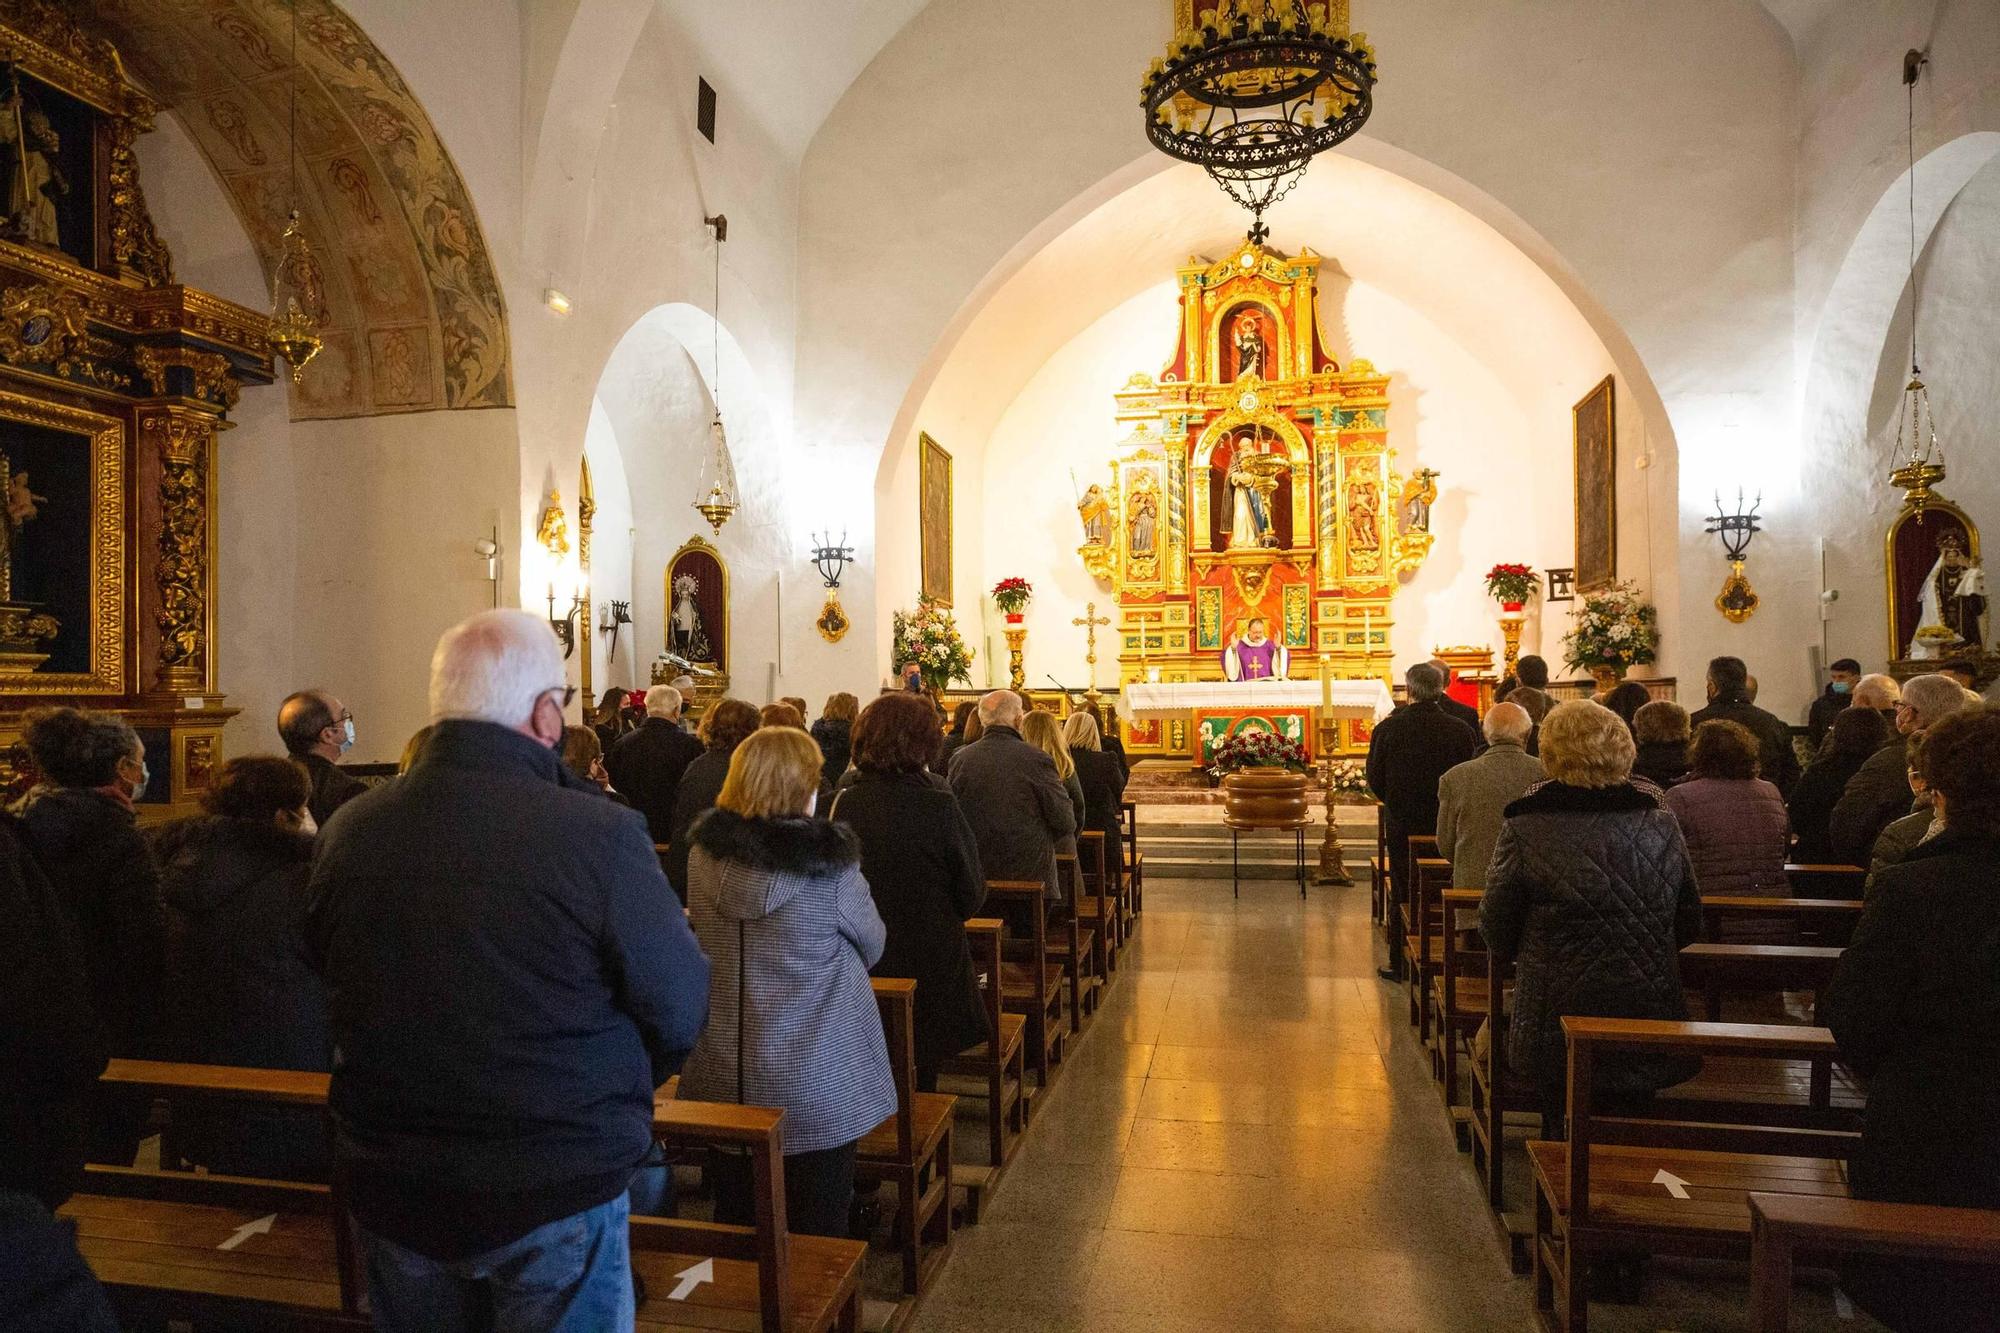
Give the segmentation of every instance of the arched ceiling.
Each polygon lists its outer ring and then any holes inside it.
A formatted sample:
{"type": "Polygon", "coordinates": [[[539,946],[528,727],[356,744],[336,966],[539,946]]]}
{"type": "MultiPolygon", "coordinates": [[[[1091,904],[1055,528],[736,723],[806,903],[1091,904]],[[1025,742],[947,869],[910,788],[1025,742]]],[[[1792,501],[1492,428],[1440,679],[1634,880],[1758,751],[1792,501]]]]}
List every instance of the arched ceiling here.
{"type": "MultiPolygon", "coordinates": [[[[423,410],[509,406],[512,400],[506,313],[488,249],[465,185],[422,107],[387,58],[332,0],[298,0],[298,208],[324,273],[323,349],[294,390],[293,413],[298,418],[348,417],[423,410]]],[[[287,129],[291,6],[284,0],[97,0],[79,8],[118,48],[130,72],[179,119],[222,181],[268,273],[273,268],[289,208],[287,129]]]]}

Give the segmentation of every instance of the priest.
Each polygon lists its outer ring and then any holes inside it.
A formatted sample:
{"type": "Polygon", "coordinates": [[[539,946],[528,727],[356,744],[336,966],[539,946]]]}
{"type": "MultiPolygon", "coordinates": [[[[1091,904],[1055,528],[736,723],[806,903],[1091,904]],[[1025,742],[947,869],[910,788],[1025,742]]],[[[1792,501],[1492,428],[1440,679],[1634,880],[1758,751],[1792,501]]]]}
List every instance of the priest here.
{"type": "Polygon", "coordinates": [[[1222,652],[1222,665],[1226,679],[1233,682],[1269,679],[1285,679],[1288,673],[1289,657],[1287,649],[1268,638],[1265,619],[1253,616],[1247,623],[1242,634],[1227,645],[1222,652]]]}

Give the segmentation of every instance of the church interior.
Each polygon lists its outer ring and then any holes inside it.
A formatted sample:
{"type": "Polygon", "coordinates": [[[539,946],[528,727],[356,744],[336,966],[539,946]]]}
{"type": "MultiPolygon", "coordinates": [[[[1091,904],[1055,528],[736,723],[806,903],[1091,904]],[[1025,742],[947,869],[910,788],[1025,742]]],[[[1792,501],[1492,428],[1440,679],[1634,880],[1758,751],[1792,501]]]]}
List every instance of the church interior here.
{"type": "Polygon", "coordinates": [[[0,1328],[34,1329],[1412,1330],[2000,1329],[2000,673],[1980,546],[2000,495],[2000,5],[1988,0],[755,0],[0,0],[0,915],[0,1251],[0,1328]]]}

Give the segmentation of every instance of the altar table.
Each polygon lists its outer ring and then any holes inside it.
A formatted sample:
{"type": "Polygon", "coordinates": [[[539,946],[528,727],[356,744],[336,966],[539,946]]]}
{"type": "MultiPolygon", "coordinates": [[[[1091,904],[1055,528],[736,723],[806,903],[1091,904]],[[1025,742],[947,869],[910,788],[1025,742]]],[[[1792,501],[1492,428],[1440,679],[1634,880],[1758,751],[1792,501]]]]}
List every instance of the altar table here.
{"type": "Polygon", "coordinates": [[[1393,711],[1393,697],[1387,684],[1378,679],[1322,681],[1312,678],[1287,680],[1127,683],[1121,688],[1128,715],[1136,720],[1180,718],[1197,711],[1319,710],[1328,718],[1359,718],[1374,723],[1393,711]],[[1330,688],[1331,707],[1322,707],[1330,688]]]}

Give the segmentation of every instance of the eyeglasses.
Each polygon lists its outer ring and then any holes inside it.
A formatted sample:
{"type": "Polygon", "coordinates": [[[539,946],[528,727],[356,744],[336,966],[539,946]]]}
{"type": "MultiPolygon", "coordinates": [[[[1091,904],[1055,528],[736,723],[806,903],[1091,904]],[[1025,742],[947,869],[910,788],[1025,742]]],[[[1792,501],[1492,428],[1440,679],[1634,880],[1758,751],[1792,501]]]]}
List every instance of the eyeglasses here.
{"type": "Polygon", "coordinates": [[[565,684],[560,686],[550,687],[542,692],[543,696],[552,694],[559,690],[563,693],[559,707],[566,710],[573,701],[579,689],[576,685],[565,684]]]}

